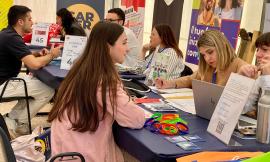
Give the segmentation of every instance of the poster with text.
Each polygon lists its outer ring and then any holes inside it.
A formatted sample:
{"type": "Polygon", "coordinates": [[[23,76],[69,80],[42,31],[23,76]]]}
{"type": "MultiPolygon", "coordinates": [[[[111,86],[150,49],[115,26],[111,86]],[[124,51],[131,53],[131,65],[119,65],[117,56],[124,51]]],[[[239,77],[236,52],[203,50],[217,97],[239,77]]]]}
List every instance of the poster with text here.
{"type": "Polygon", "coordinates": [[[138,39],[138,40],[141,44],[143,41],[143,36],[144,22],[145,4],[145,0],[121,0],[121,7],[124,11],[126,20],[125,21],[125,26],[132,30],[135,34],[138,39]]]}
{"type": "Polygon", "coordinates": [[[13,4],[13,0],[1,0],[0,3],[0,31],[4,28],[6,28],[8,24],[7,14],[8,14],[9,9],[13,4]]]}
{"type": "Polygon", "coordinates": [[[231,44],[233,48],[236,48],[237,41],[240,24],[243,8],[244,0],[194,0],[193,2],[191,22],[186,54],[186,62],[194,64],[198,64],[199,59],[199,55],[197,47],[197,43],[198,39],[203,32],[207,30],[220,30],[227,38],[231,44]]]}
{"type": "Polygon", "coordinates": [[[71,11],[73,15],[84,29],[88,29],[90,31],[97,22],[103,19],[104,16],[105,0],[67,0],[57,0],[57,10],[61,9],[62,8],[66,8],[70,11],[71,11]]]}

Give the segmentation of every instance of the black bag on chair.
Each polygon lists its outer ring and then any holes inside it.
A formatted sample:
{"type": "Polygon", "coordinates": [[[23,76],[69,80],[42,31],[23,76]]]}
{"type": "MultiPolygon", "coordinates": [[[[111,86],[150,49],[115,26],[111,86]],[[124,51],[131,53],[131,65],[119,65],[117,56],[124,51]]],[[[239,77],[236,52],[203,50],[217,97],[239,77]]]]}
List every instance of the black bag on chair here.
{"type": "Polygon", "coordinates": [[[151,90],[150,88],[143,83],[135,79],[122,79],[122,80],[124,86],[128,92],[130,96],[140,98],[145,97],[145,93],[150,92],[151,90]]]}

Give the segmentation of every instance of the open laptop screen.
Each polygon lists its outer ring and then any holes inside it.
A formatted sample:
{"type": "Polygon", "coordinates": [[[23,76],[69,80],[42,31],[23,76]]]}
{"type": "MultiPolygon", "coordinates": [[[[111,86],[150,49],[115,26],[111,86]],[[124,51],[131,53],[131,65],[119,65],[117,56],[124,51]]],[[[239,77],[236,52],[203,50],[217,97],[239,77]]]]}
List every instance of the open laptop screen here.
{"type": "Polygon", "coordinates": [[[194,80],[196,79],[192,80],[192,86],[194,99],[195,105],[196,115],[206,119],[210,120],[216,106],[224,88],[223,86],[218,85],[214,84],[199,80],[194,80]]]}

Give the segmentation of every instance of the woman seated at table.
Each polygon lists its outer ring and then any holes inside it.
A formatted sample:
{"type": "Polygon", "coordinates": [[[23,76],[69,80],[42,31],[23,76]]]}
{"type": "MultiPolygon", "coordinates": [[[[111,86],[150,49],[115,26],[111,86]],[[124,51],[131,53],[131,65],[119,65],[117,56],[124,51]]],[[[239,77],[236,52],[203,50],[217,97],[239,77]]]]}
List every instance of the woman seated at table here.
{"type": "Polygon", "coordinates": [[[114,65],[116,63],[122,63],[128,51],[127,40],[123,27],[115,23],[105,22],[99,22],[93,27],[85,49],[82,55],[72,67],[60,86],[55,103],[48,117],[48,121],[52,122],[51,133],[52,155],[64,152],[74,151],[79,152],[85,157],[86,161],[97,162],[105,161],[116,162],[123,162],[124,160],[120,150],[115,143],[112,131],[113,122],[116,121],[121,127],[138,128],[142,128],[145,121],[144,113],[143,109],[133,103],[124,89],[117,71],[114,65]]]}
{"type": "Polygon", "coordinates": [[[67,35],[85,36],[86,36],[86,34],[84,30],[74,17],[73,18],[72,13],[65,8],[62,8],[58,10],[56,14],[57,15],[56,19],[56,23],[62,27],[61,34],[61,40],[64,40],[66,34],[67,35]]]}
{"type": "Polygon", "coordinates": [[[183,70],[185,65],[183,63],[183,56],[182,52],[178,47],[177,43],[172,30],[170,26],[163,24],[158,24],[160,25],[155,25],[151,33],[150,39],[150,43],[143,46],[141,53],[140,58],[143,62],[142,65],[144,66],[143,69],[147,68],[144,72],[146,75],[146,83],[147,85],[151,85],[153,84],[153,80],[157,78],[158,77],[165,79],[171,80],[172,79],[178,78],[183,70]],[[156,49],[147,57],[146,61],[145,58],[146,52],[150,50],[151,49],[156,49]]]}
{"type": "Polygon", "coordinates": [[[233,72],[237,73],[241,66],[248,64],[237,57],[234,51],[229,42],[226,38],[220,31],[214,30],[208,30],[203,33],[198,40],[197,44],[199,52],[199,60],[198,71],[189,76],[181,77],[177,79],[171,80],[166,80],[161,78],[155,79],[155,85],[159,88],[192,88],[192,79],[202,80],[208,82],[220,85],[225,86],[226,83],[232,71],[233,72]]]}

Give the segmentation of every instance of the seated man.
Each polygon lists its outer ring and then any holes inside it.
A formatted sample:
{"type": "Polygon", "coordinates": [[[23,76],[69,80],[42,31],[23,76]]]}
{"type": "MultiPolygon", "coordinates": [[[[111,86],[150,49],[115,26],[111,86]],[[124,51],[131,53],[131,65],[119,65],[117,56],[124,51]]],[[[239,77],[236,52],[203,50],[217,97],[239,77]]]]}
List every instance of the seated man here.
{"type": "MultiPolygon", "coordinates": [[[[47,86],[37,79],[35,77],[27,75],[23,76],[18,76],[21,68],[22,62],[28,67],[32,69],[38,69],[48,64],[49,62],[60,54],[60,47],[54,48],[53,46],[50,51],[44,49],[43,52],[37,53],[32,53],[28,47],[23,41],[22,36],[26,33],[31,32],[31,28],[33,24],[31,15],[31,11],[28,7],[15,5],[10,8],[8,15],[8,27],[4,29],[0,32],[0,92],[2,91],[4,84],[9,78],[14,77],[19,77],[23,78],[26,82],[29,96],[34,97],[34,100],[30,100],[30,112],[31,118],[35,116],[40,109],[47,103],[50,101],[54,94],[54,90],[47,86]]],[[[18,134],[24,134],[28,133],[27,117],[27,113],[26,104],[25,100],[20,100],[14,107],[11,111],[6,117],[7,124],[11,126],[10,128],[18,134]]],[[[24,96],[24,88],[23,83],[19,82],[10,82],[4,94],[4,97],[19,96],[24,96]]]]}
{"type": "Polygon", "coordinates": [[[137,67],[138,63],[139,65],[138,59],[138,55],[140,50],[139,43],[137,38],[132,30],[124,26],[125,20],[125,14],[123,10],[119,8],[112,8],[114,9],[110,9],[107,14],[105,20],[108,21],[119,24],[119,25],[123,26],[128,40],[128,45],[129,51],[127,54],[123,63],[123,65],[131,67],[137,67]]]}
{"type": "Polygon", "coordinates": [[[263,34],[256,40],[255,45],[257,49],[256,57],[257,59],[257,64],[256,66],[252,65],[246,65],[240,68],[239,74],[249,77],[253,78],[257,78],[256,81],[252,91],[246,104],[244,109],[244,113],[248,112],[248,116],[249,115],[253,117],[256,117],[256,110],[258,106],[258,102],[260,98],[263,94],[265,89],[270,89],[270,33],[267,33],[263,34]],[[257,76],[259,71],[260,73],[261,74],[257,77],[257,76]]]}

